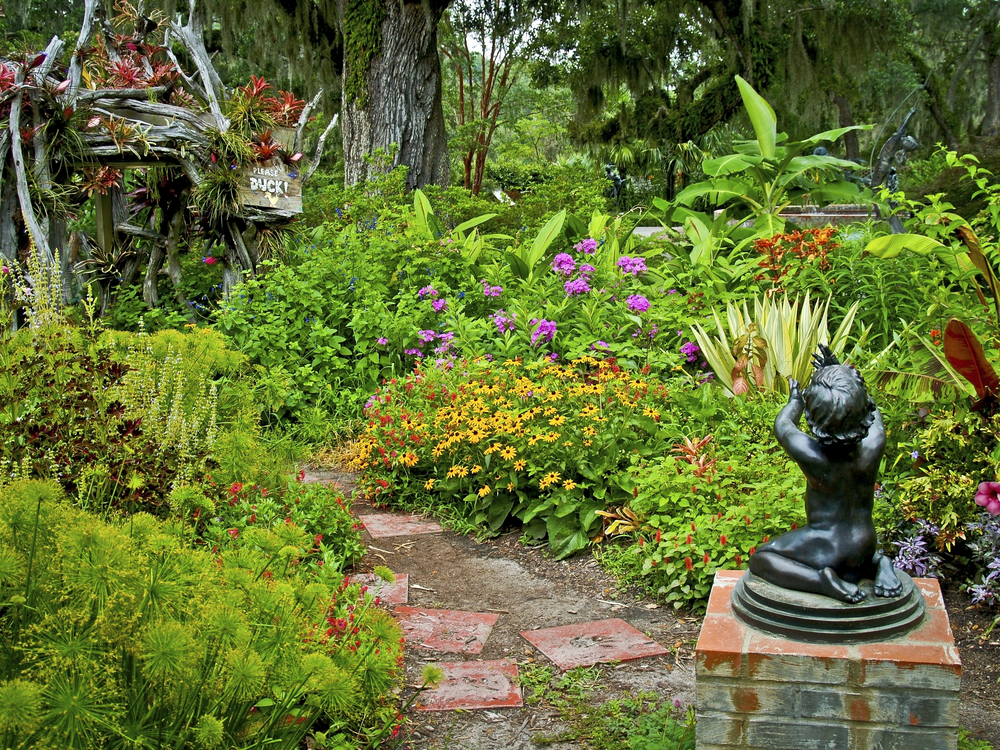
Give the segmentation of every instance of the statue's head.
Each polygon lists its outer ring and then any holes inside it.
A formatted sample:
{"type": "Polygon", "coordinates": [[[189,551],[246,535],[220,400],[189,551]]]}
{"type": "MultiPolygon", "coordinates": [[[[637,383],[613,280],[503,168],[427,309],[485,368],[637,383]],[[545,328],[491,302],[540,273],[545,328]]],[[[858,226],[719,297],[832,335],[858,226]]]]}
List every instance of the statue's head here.
{"type": "Polygon", "coordinates": [[[806,419],[816,439],[821,443],[833,445],[847,445],[861,441],[866,435],[874,420],[875,404],[869,396],[860,374],[851,367],[844,365],[833,365],[816,369],[809,385],[803,393],[806,419]]]}

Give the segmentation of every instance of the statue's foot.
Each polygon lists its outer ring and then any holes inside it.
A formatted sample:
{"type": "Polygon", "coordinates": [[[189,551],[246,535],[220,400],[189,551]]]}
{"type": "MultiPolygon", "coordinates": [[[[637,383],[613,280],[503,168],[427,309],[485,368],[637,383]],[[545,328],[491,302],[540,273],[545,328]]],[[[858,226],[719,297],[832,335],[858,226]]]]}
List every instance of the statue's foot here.
{"type": "Polygon", "coordinates": [[[876,596],[888,598],[898,596],[902,590],[902,585],[895,572],[895,570],[888,558],[879,554],[877,573],[874,583],[874,592],[876,596]]]}
{"type": "Polygon", "coordinates": [[[820,577],[826,590],[822,593],[830,597],[850,604],[857,603],[863,600],[866,596],[865,592],[860,589],[857,585],[845,581],[838,576],[832,568],[826,567],[820,573],[820,577]]]}

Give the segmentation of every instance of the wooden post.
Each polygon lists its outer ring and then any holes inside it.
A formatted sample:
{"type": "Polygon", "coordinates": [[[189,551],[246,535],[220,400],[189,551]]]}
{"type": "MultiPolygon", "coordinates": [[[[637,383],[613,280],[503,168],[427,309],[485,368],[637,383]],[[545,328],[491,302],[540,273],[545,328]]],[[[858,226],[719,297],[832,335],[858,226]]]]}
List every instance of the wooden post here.
{"type": "Polygon", "coordinates": [[[96,203],[95,208],[97,231],[97,243],[105,254],[112,252],[114,240],[114,224],[111,195],[96,193],[95,197],[96,203]]]}

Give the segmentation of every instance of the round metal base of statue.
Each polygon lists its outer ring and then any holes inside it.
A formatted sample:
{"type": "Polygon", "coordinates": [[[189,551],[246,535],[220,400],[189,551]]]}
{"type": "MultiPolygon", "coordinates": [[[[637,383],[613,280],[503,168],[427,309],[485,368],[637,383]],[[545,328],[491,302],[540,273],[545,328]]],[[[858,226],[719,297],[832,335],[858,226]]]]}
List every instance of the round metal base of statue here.
{"type": "Polygon", "coordinates": [[[790,590],[771,584],[747,571],[738,582],[732,595],[732,607],[737,616],[750,626],[768,633],[799,641],[829,643],[854,643],[886,640],[904,634],[923,622],[926,606],[923,595],[906,573],[895,570],[902,585],[902,592],[896,597],[878,597],[873,593],[873,581],[865,580],[858,585],[868,595],[861,602],[853,604],[839,602],[826,596],[790,590]]]}

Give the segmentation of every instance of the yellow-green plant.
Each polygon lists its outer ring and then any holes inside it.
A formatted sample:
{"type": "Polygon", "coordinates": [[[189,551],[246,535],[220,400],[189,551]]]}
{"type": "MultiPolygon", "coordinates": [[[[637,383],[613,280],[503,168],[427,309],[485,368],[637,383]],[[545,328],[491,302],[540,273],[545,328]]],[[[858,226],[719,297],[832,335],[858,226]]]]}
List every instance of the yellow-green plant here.
{"type": "MultiPolygon", "coordinates": [[[[398,716],[398,665],[401,632],[390,614],[373,606],[374,600],[354,584],[325,585],[319,578],[283,573],[297,565],[311,539],[293,525],[281,531],[291,539],[272,553],[246,545],[216,553],[188,547],[186,525],[138,513],[115,526],[68,505],[55,482],[17,481],[0,490],[0,714],[0,747],[24,750],[57,747],[76,750],[143,748],[182,750],[209,748],[298,750],[316,720],[357,746],[398,716]]],[[[188,489],[171,499],[182,507],[205,504],[188,489]]]]}
{"type": "Polygon", "coordinates": [[[750,385],[744,374],[749,363],[754,373],[754,380],[760,388],[787,393],[787,378],[793,378],[802,383],[807,383],[813,369],[811,358],[818,344],[826,344],[840,357],[851,332],[860,301],[856,302],[848,311],[840,325],[831,337],[828,327],[828,312],[830,301],[811,303],[808,292],[803,300],[789,301],[787,294],[779,298],[763,299],[755,297],[752,317],[745,301],[740,307],[730,301],[727,306],[725,326],[717,312],[712,310],[717,332],[714,336],[696,323],[691,328],[704,356],[715,374],[715,380],[730,395],[746,392],[738,381],[742,378],[745,384],[750,385]]]}

